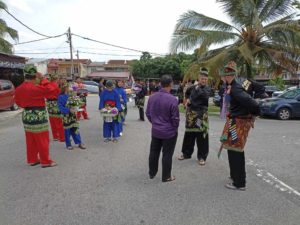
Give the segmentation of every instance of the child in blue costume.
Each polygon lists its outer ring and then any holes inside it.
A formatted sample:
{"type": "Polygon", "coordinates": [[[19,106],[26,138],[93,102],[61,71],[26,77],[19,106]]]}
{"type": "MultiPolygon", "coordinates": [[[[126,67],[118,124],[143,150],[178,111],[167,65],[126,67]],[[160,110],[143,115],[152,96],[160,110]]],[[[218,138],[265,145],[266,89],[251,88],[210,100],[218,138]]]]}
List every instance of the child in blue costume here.
{"type": "MultiPolygon", "coordinates": [[[[122,111],[119,94],[113,89],[113,82],[109,80],[109,81],[106,82],[106,89],[101,93],[100,98],[99,110],[101,110],[105,108],[112,108],[116,107],[120,113],[122,111]]],[[[114,117],[112,122],[103,122],[103,135],[105,140],[103,141],[107,142],[111,141],[112,135],[113,137],[113,142],[118,142],[118,138],[120,137],[119,126],[119,122],[118,117],[120,116],[115,116],[117,117],[114,117]]]]}
{"type": "Polygon", "coordinates": [[[121,137],[123,134],[123,125],[125,121],[125,119],[127,112],[127,96],[125,90],[123,86],[124,86],[123,82],[119,80],[119,81],[116,82],[116,87],[115,89],[119,95],[120,99],[121,106],[123,110],[124,111],[120,114],[121,118],[121,122],[119,122],[119,132],[121,137]]]}
{"type": "Polygon", "coordinates": [[[75,144],[78,144],[79,149],[86,149],[81,140],[81,137],[79,131],[79,124],[76,117],[76,110],[73,109],[67,106],[67,104],[69,97],[69,88],[68,84],[66,84],[61,87],[62,91],[58,98],[58,106],[60,111],[63,115],[63,122],[64,128],[65,140],[66,146],[68,150],[73,150],[73,148],[71,142],[71,135],[73,139],[75,144]]]}

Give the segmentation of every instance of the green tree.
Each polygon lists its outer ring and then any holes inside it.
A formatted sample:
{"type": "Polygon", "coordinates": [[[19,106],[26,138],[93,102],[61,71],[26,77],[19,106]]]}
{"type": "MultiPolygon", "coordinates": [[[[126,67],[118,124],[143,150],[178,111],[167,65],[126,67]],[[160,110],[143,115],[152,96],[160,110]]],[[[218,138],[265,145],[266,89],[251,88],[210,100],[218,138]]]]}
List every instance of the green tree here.
{"type": "MultiPolygon", "coordinates": [[[[18,41],[18,32],[12,28],[9,27],[4,20],[0,18],[0,52],[2,52],[12,54],[13,52],[13,48],[12,44],[7,41],[6,38],[9,37],[16,41],[18,41]]],[[[7,10],[7,8],[6,4],[2,1],[0,0],[0,10],[7,10]]]]}
{"type": "Polygon", "coordinates": [[[240,68],[244,68],[247,77],[253,77],[253,67],[259,67],[256,65],[263,65],[268,68],[272,69],[273,74],[280,74],[283,69],[295,74],[298,64],[300,40],[300,30],[297,5],[294,0],[274,0],[270,1],[260,0],[217,0],[231,20],[231,24],[198,13],[194,11],[189,11],[183,14],[177,22],[170,46],[171,52],[175,52],[178,50],[188,50],[198,48],[198,57],[199,63],[209,67],[213,75],[217,76],[217,70],[222,66],[225,61],[235,60],[240,68]],[[212,50],[206,51],[209,48],[217,45],[222,46],[212,50]]]}

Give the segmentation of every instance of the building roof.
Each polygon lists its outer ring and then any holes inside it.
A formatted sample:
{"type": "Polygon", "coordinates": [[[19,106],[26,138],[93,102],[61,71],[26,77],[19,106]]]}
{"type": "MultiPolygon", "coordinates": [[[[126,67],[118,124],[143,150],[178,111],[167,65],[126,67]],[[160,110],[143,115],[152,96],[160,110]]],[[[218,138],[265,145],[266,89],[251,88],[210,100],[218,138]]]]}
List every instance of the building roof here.
{"type": "Polygon", "coordinates": [[[104,62],[92,62],[87,66],[90,67],[95,67],[102,66],[106,63],[104,62]]]}
{"type": "Polygon", "coordinates": [[[110,64],[113,65],[129,65],[131,61],[129,60],[110,60],[105,64],[110,65],[110,64]]]}
{"type": "Polygon", "coordinates": [[[26,64],[32,64],[37,63],[48,62],[49,60],[45,58],[31,58],[27,60],[26,64]]]}
{"type": "Polygon", "coordinates": [[[96,78],[113,79],[129,79],[130,75],[130,72],[118,72],[108,71],[105,71],[101,72],[93,72],[87,75],[87,77],[92,78],[96,78]]]}

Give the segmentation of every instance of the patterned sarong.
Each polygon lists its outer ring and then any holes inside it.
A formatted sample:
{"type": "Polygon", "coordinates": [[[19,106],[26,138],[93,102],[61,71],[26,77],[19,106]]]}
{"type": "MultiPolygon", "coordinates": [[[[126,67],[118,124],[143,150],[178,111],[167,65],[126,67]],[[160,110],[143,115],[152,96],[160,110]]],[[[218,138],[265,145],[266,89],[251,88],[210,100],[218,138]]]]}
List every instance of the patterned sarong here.
{"type": "Polygon", "coordinates": [[[145,98],[145,97],[141,98],[137,98],[136,102],[136,106],[139,108],[144,108],[145,98]]]}
{"type": "Polygon", "coordinates": [[[45,107],[30,107],[24,109],[22,115],[22,119],[25,131],[35,133],[39,133],[43,132],[48,131],[49,127],[48,120],[48,115],[46,110],[45,107]]]}
{"type": "Polygon", "coordinates": [[[72,113],[68,113],[70,114],[64,114],[63,117],[63,123],[64,129],[77,128],[75,129],[79,130],[79,124],[77,120],[76,115],[72,113]]]}
{"type": "Polygon", "coordinates": [[[240,117],[232,117],[228,116],[226,120],[226,121],[220,141],[222,142],[222,147],[221,145],[220,151],[221,153],[222,148],[224,148],[228,150],[238,151],[239,152],[243,152],[247,139],[251,127],[254,128],[254,123],[255,117],[250,116],[240,117]]]}
{"type": "Polygon", "coordinates": [[[203,132],[203,136],[205,137],[208,133],[209,127],[208,116],[207,109],[205,109],[202,111],[194,111],[192,110],[188,107],[186,111],[186,123],[185,128],[186,126],[186,132],[203,132]]]}
{"type": "Polygon", "coordinates": [[[48,99],[46,102],[47,109],[49,116],[49,117],[62,118],[62,115],[60,111],[59,112],[58,104],[56,99],[48,99]]]}

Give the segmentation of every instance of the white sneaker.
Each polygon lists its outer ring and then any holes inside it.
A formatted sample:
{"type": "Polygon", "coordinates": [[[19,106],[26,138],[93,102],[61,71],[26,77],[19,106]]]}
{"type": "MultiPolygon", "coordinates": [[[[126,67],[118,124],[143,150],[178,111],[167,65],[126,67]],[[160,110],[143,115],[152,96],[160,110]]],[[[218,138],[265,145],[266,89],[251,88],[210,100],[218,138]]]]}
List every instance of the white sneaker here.
{"type": "Polygon", "coordinates": [[[123,134],[124,133],[120,132],[120,136],[123,136],[123,134]]]}

